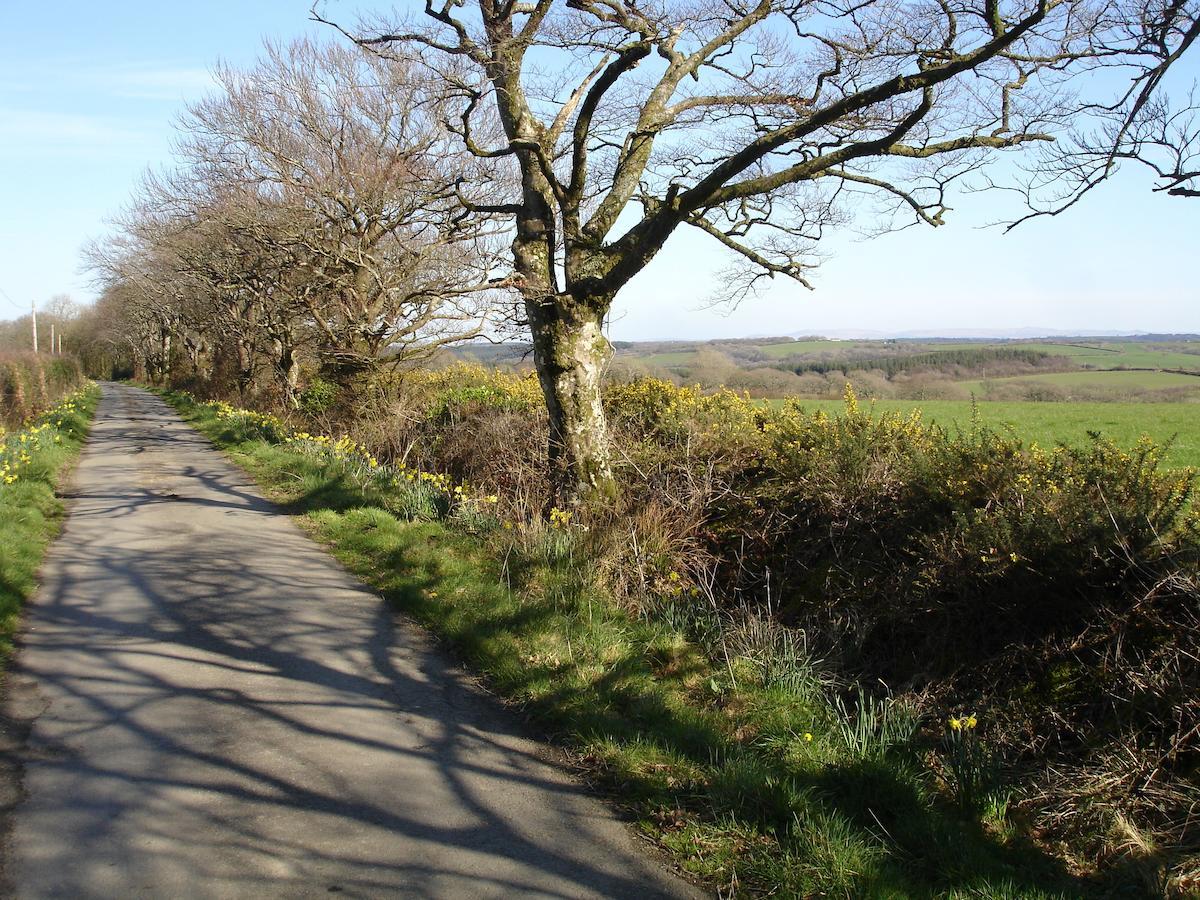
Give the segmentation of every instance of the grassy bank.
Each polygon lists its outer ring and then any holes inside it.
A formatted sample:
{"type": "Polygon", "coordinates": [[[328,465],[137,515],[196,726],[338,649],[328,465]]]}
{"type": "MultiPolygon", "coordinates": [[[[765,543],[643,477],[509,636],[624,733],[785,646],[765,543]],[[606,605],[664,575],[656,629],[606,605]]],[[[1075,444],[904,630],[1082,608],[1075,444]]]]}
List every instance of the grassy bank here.
{"type": "Polygon", "coordinates": [[[0,659],[7,658],[22,605],[36,588],[36,574],[48,545],[59,530],[64,507],[56,492],[56,488],[65,470],[77,455],[84,441],[99,395],[98,387],[90,386],[69,395],[23,427],[7,433],[0,426],[0,520],[3,524],[0,542],[0,659]]]}
{"type": "Polygon", "coordinates": [[[1120,890],[1137,897],[1150,889],[1136,865],[1114,869],[1101,881],[1077,877],[1066,863],[1038,847],[1008,803],[1010,790],[990,751],[994,725],[969,709],[943,722],[924,719],[908,701],[868,696],[839,683],[809,656],[800,633],[772,625],[769,611],[717,609],[665,589],[654,603],[634,608],[608,598],[582,549],[586,536],[568,513],[553,514],[549,522],[507,519],[496,499],[438,474],[383,465],[351,442],[294,432],[276,419],[171,394],[174,405],[329,546],[348,568],[438,635],[497,691],[568,752],[587,779],[622,805],[648,836],[671,853],[683,869],[728,892],[742,895],[873,897],[1074,897],[1120,890]]]}

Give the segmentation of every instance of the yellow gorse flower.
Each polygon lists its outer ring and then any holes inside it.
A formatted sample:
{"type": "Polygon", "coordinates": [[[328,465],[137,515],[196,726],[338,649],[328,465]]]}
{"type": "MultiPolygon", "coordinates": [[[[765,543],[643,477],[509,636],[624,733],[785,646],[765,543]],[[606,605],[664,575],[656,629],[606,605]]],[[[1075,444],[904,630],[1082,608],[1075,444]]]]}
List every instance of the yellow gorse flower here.
{"type": "MultiPolygon", "coordinates": [[[[375,479],[393,487],[417,486],[441,495],[453,504],[478,503],[497,504],[500,498],[495,495],[476,497],[467,483],[455,484],[447,474],[411,469],[406,463],[390,464],[381,461],[363,445],[346,435],[339,436],[318,434],[292,428],[279,417],[233,406],[226,401],[207,401],[203,404],[214,411],[218,419],[235,421],[258,428],[266,439],[282,443],[297,451],[346,465],[361,477],[375,479]]],[[[528,380],[523,378],[518,380],[523,386],[528,380]]]]}

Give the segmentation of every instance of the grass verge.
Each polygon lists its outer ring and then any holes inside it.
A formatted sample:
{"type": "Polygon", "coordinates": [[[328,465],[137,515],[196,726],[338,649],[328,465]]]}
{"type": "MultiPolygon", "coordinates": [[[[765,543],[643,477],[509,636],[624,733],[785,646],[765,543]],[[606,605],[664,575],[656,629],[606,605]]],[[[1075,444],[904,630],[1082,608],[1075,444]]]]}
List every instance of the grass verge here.
{"type": "Polygon", "coordinates": [[[0,520],[3,524],[0,545],[0,661],[8,659],[22,606],[36,589],[36,574],[48,545],[60,529],[64,508],[56,490],[64,471],[75,459],[84,441],[99,398],[99,388],[90,386],[68,396],[20,430],[5,434],[0,430],[0,520]]]}
{"type": "Polygon", "coordinates": [[[621,805],[647,835],[671,853],[682,869],[729,894],[804,897],[1075,897],[1108,890],[1069,874],[1061,862],[1035,847],[1007,814],[1004,790],[987,770],[986,733],[922,722],[908,706],[849,693],[830,683],[796,637],[747,614],[742,622],[714,627],[716,612],[668,596],[636,615],[598,591],[567,522],[526,524],[497,522],[480,504],[456,502],[454,489],[427,475],[386,473],[332,441],[290,440],[275,422],[178,395],[166,395],[182,414],[255,477],[271,497],[304,523],[350,570],[437,635],[548,737],[566,748],[590,783],[621,805]]]}

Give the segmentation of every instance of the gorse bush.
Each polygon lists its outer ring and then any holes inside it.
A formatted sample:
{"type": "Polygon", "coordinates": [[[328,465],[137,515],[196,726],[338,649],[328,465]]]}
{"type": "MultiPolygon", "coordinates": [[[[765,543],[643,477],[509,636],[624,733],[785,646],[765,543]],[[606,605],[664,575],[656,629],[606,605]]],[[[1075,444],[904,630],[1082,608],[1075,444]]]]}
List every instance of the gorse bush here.
{"type": "MultiPolygon", "coordinates": [[[[951,672],[1017,641],[1035,640],[1081,627],[1098,607],[1131,602],[1146,573],[1197,543],[1200,532],[1190,505],[1196,474],[1162,468],[1163,449],[1146,440],[1126,449],[1097,438],[1086,448],[1024,446],[1015,436],[976,425],[954,433],[912,415],[877,414],[848,390],[842,414],[810,413],[798,401],[773,410],[727,390],[709,394],[650,378],[610,386],[605,396],[626,490],[617,507],[581,510],[577,522],[602,533],[592,539],[595,563],[631,590],[662,593],[705,585],[731,604],[771,604],[779,620],[807,628],[819,653],[836,658],[841,667],[877,675],[898,687],[951,672]]],[[[382,415],[355,410],[345,424],[381,457],[444,473],[496,494],[508,516],[529,519],[547,509],[543,411],[536,379],[468,366],[410,373],[387,389],[382,415]]]]}
{"type": "Polygon", "coordinates": [[[1110,604],[1128,579],[1196,540],[1196,519],[1187,513],[1195,473],[1164,471],[1161,449],[1146,441],[1127,451],[1099,439],[1086,449],[1024,447],[1016,437],[977,427],[955,434],[913,416],[875,415],[849,392],[842,415],[811,414],[795,403],[778,410],[766,409],[726,391],[705,395],[656,380],[618,386],[608,396],[631,467],[656,476],[631,488],[637,505],[673,492],[676,503],[681,485],[706,485],[705,513],[698,525],[724,597],[774,603],[783,620],[805,625],[851,668],[869,669],[898,685],[923,675],[943,674],[1017,639],[1031,639],[1081,625],[1096,603],[1110,604]]]}
{"type": "Polygon", "coordinates": [[[313,378],[298,398],[301,411],[310,416],[320,416],[324,414],[332,407],[337,397],[337,386],[320,378],[313,378]]]}

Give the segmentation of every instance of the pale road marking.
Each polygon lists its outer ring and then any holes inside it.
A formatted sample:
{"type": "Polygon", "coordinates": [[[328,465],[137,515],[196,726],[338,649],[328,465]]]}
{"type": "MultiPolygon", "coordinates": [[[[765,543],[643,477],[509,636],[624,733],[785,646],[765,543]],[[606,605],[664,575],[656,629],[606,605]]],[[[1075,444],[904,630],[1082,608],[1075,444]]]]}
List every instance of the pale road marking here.
{"type": "Polygon", "coordinates": [[[396,619],[380,599],[350,577],[157,397],[133,387],[106,385],[90,441],[80,459],[66,528],[49,553],[4,693],[6,756],[4,895],[26,898],[395,896],[410,897],[698,897],[695,889],[667,872],[609,809],[554,766],[496,702],[474,687],[418,630],[396,619]]]}

